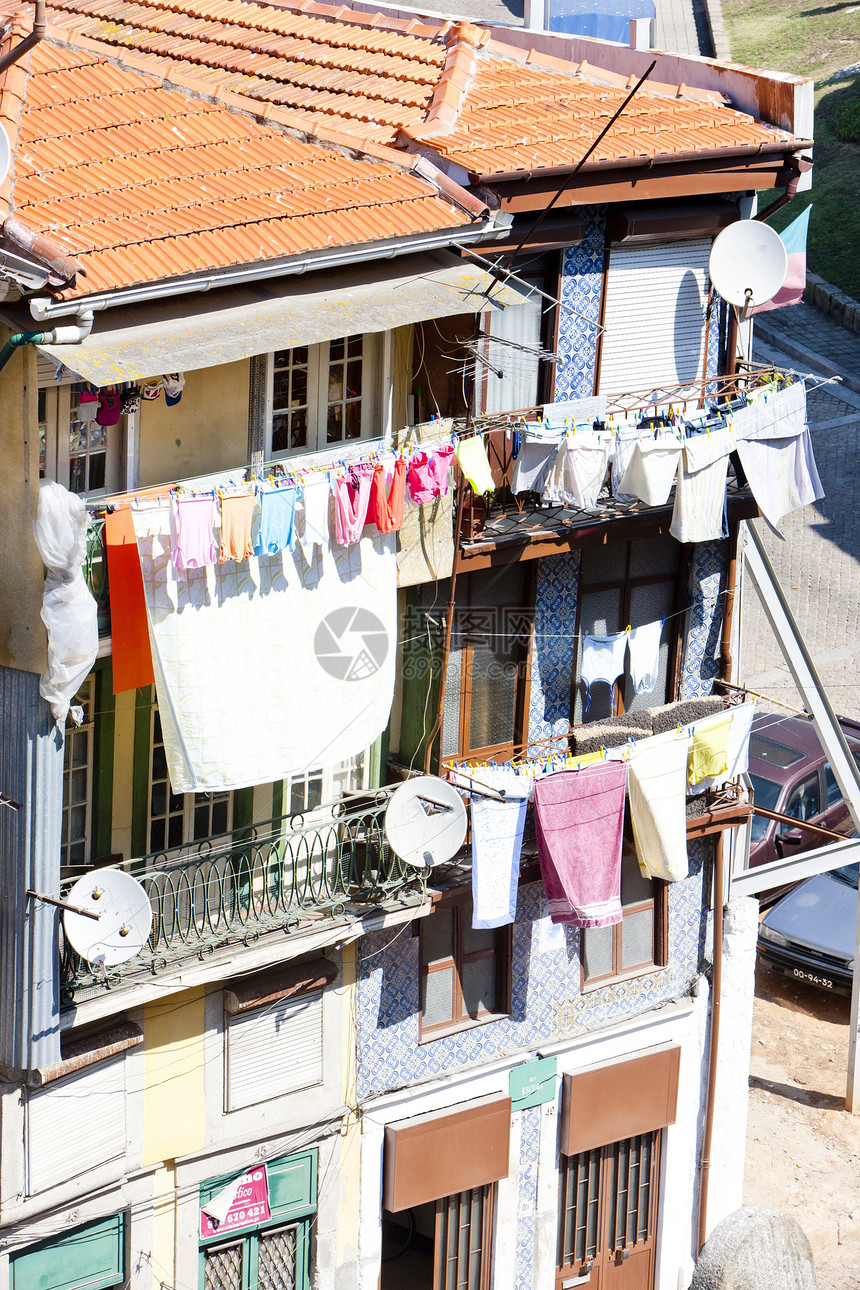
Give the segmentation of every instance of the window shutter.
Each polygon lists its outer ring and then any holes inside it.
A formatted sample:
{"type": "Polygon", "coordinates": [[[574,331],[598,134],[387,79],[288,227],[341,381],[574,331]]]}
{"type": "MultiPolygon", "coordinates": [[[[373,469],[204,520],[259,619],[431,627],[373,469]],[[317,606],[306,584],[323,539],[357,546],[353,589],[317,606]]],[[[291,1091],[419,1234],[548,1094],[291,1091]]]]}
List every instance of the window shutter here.
{"type": "Polygon", "coordinates": [[[125,1058],[121,1056],[89,1067],[29,1095],[27,1110],[27,1138],[29,1179],[28,1192],[37,1193],[124,1154],[126,1149],[126,1101],[125,1058]],[[90,1108],[91,1113],[82,1114],[82,1108],[90,1108]]]}
{"type": "Polygon", "coordinates": [[[321,989],[301,996],[283,999],[273,1006],[269,1005],[228,1018],[226,1028],[227,1056],[226,1110],[231,1111],[322,1083],[323,1077],[323,1002],[321,989]]]}
{"type": "Polygon", "coordinates": [[[124,1280],[125,1258],[125,1215],[118,1214],[82,1226],[58,1238],[31,1246],[21,1254],[13,1255],[10,1261],[10,1290],[97,1290],[120,1285],[124,1280]]]}
{"type": "Polygon", "coordinates": [[[610,250],[599,382],[600,392],[609,393],[687,384],[702,377],[705,335],[704,328],[709,280],[707,267],[712,242],[708,239],[610,250]]]}

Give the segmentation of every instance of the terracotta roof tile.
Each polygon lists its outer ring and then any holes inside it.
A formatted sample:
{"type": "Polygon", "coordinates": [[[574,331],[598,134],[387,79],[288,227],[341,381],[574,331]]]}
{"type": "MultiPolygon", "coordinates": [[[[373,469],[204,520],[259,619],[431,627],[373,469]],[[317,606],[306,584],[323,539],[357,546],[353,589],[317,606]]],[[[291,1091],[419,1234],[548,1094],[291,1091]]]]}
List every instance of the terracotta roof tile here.
{"type": "MultiPolygon", "coordinates": [[[[61,50],[48,38],[34,49],[18,134],[11,207],[16,217],[33,232],[62,237],[86,274],[67,294],[82,295],[188,273],[410,233],[463,226],[471,217],[392,152],[365,158],[295,138],[274,127],[257,123],[248,113],[183,92],[137,70],[136,60],[119,67],[93,47],[61,50]]],[[[111,9],[123,8],[123,0],[114,0],[111,9]]]]}

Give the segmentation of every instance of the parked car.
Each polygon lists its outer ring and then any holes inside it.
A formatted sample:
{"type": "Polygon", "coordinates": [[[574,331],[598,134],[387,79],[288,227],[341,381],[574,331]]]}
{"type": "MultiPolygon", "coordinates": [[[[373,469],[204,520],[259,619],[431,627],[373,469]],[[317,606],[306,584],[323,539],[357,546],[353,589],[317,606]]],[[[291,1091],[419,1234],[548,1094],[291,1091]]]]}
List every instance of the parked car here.
{"type": "MultiPolygon", "coordinates": [[[[763,715],[754,717],[750,741],[749,770],[756,804],[803,821],[807,821],[849,836],[854,834],[853,824],[840,790],[811,722],[800,718],[763,715]]],[[[821,836],[754,814],[751,827],[750,868],[827,844],[821,836]]],[[[860,765],[860,722],[839,717],[840,725],[860,765]]]]}
{"type": "Polygon", "coordinates": [[[858,864],[854,863],[832,871],[815,875],[801,883],[780,900],[765,916],[760,925],[758,943],[759,955],[769,967],[787,976],[833,992],[850,994],[852,986],[858,894],[858,864]]]}

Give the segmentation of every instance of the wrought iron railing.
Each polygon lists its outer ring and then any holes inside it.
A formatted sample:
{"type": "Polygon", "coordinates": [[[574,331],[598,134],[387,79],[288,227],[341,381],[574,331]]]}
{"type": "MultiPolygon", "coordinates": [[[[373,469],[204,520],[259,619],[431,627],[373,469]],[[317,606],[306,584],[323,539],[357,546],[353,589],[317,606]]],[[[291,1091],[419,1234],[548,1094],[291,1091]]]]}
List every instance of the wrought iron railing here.
{"type": "Polygon", "coordinates": [[[423,897],[425,882],[422,872],[404,863],[390,849],[384,836],[384,816],[391,789],[355,795],[313,811],[311,820],[299,815],[287,816],[171,851],[148,855],[122,865],[144,885],[154,913],[151,934],[143,949],[123,966],[102,971],[77,955],[60,934],[61,994],[64,1008],[106,990],[116,989],[209,956],[226,947],[256,943],[265,937],[288,935],[319,920],[410,896],[423,897]]]}

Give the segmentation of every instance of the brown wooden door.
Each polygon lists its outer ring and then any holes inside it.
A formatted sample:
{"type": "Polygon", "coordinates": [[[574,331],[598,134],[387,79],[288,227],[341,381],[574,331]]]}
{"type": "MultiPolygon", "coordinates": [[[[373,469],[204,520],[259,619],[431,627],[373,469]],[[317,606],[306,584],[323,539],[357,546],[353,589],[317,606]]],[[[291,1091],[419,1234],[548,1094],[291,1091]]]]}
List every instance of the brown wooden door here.
{"type": "Polygon", "coordinates": [[[438,1200],[436,1206],[434,1290],[488,1290],[490,1283],[492,1234],[496,1184],[488,1184],[438,1200]]]}
{"type": "Polygon", "coordinates": [[[654,1243],[658,1197],[660,1134],[659,1129],[577,1155],[561,1157],[557,1290],[569,1290],[578,1285],[592,1290],[654,1290],[654,1243]]]}

